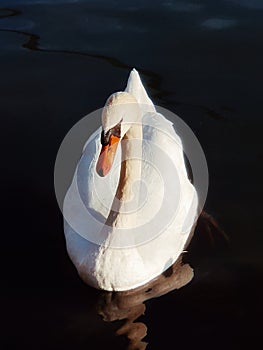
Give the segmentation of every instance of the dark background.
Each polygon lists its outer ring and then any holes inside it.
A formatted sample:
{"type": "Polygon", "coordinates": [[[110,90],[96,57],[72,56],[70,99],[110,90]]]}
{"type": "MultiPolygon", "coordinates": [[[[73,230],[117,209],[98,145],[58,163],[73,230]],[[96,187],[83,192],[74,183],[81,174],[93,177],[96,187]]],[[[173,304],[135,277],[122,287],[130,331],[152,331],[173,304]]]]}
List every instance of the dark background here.
{"type": "Polygon", "coordinates": [[[210,186],[205,209],[217,220],[229,237],[229,247],[215,244],[206,235],[196,235],[189,258],[195,270],[194,280],[182,289],[146,302],[146,312],[139,320],[148,326],[147,349],[200,348],[229,349],[254,346],[261,337],[262,237],[261,223],[262,135],[262,120],[263,4],[261,0],[139,1],[94,1],[10,0],[0,2],[0,100],[1,130],[1,210],[2,214],[1,245],[1,344],[3,349],[125,349],[126,337],[115,337],[114,332],[119,323],[105,323],[95,310],[102,294],[83,284],[66,254],[61,214],[57,205],[53,185],[53,170],[57,151],[66,133],[83,116],[102,106],[110,93],[124,88],[130,69],[136,67],[154,102],[175,112],[192,128],[204,149],[209,167],[210,186]],[[198,249],[198,238],[202,243],[202,249],[198,249]]]}

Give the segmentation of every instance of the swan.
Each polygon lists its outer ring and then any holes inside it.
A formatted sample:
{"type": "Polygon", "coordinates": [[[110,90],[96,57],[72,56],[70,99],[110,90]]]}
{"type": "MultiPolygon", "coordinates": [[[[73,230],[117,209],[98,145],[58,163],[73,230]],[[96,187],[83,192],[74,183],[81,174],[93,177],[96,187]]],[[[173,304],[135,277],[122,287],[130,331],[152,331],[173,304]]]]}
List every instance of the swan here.
{"type": "Polygon", "coordinates": [[[183,155],[183,147],[181,139],[177,134],[172,123],[161,114],[157,112],[142,83],[138,72],[134,68],[130,73],[125,91],[116,92],[108,98],[101,114],[101,127],[92,134],[86,143],[74,174],[72,182],[66,194],[63,205],[64,229],[67,251],[82,280],[90,286],[107,291],[125,291],[137,288],[156,278],[171,266],[179,257],[186,247],[193,233],[198,214],[198,198],[196,190],[188,178],[183,155]]]}

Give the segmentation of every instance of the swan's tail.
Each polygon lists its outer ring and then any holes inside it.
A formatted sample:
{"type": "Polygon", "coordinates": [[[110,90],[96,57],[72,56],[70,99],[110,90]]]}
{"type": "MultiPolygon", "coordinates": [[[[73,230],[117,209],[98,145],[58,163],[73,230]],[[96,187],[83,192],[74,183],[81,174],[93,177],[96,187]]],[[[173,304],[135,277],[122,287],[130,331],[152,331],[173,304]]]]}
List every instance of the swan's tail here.
{"type": "Polygon", "coordinates": [[[155,108],[153,103],[149,97],[142,83],[139,75],[135,68],[130,73],[125,91],[133,95],[141,106],[145,112],[155,112],[155,108]]]}

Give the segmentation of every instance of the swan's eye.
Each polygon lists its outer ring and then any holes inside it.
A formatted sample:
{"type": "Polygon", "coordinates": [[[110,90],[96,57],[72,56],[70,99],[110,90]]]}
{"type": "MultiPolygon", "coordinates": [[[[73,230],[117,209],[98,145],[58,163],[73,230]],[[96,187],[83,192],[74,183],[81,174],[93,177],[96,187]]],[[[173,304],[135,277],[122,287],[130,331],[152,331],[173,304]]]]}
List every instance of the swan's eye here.
{"type": "Polygon", "coordinates": [[[107,132],[105,133],[102,129],[101,136],[101,143],[104,147],[105,146],[109,144],[110,136],[110,130],[107,132]]]}
{"type": "Polygon", "coordinates": [[[115,136],[119,138],[121,137],[121,120],[117,125],[107,131],[106,134],[102,129],[101,136],[101,144],[104,146],[108,145],[110,141],[110,136],[115,136]]]}
{"type": "Polygon", "coordinates": [[[121,122],[117,124],[114,128],[110,129],[111,133],[111,135],[115,136],[119,138],[121,137],[121,122]]]}

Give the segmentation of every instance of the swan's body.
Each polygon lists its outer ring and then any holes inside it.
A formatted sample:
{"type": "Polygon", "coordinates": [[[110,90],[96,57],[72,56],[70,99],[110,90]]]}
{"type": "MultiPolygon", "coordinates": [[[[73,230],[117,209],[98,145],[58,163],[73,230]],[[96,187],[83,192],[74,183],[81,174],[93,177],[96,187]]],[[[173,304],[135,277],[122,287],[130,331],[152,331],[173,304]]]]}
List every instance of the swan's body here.
{"type": "Polygon", "coordinates": [[[117,123],[121,124],[121,139],[128,142],[118,146],[110,174],[104,158],[100,156],[100,135],[97,131],[91,136],[85,146],[71,185],[65,198],[63,211],[65,219],[64,228],[68,252],[82,279],[88,284],[100,289],[120,291],[132,289],[144,284],[161,274],[177,260],[187,244],[197,217],[197,193],[188,179],[184,161],[182,144],[171,123],[156,111],[143,86],[137,72],[132,70],[125,93],[114,94],[105,107],[102,123],[104,131],[111,130],[117,123]],[[125,213],[126,204],[132,201],[139,202],[140,187],[132,187],[135,180],[140,184],[142,178],[147,181],[146,206],[132,214],[125,213]],[[98,166],[103,160],[106,177],[98,176],[98,166]],[[165,180],[154,171],[155,167],[164,171],[165,180]],[[100,222],[86,214],[86,207],[100,222]],[[162,221],[167,212],[170,219],[164,225],[162,221]],[[168,173],[174,166],[177,174],[168,173]],[[122,105],[118,110],[113,109],[118,104],[122,105]],[[168,187],[167,193],[163,189],[163,185],[168,187]],[[121,156],[124,162],[120,165],[121,156]],[[173,181],[173,177],[177,177],[177,181],[173,181]],[[147,161],[141,162],[140,158],[147,161]]]}

